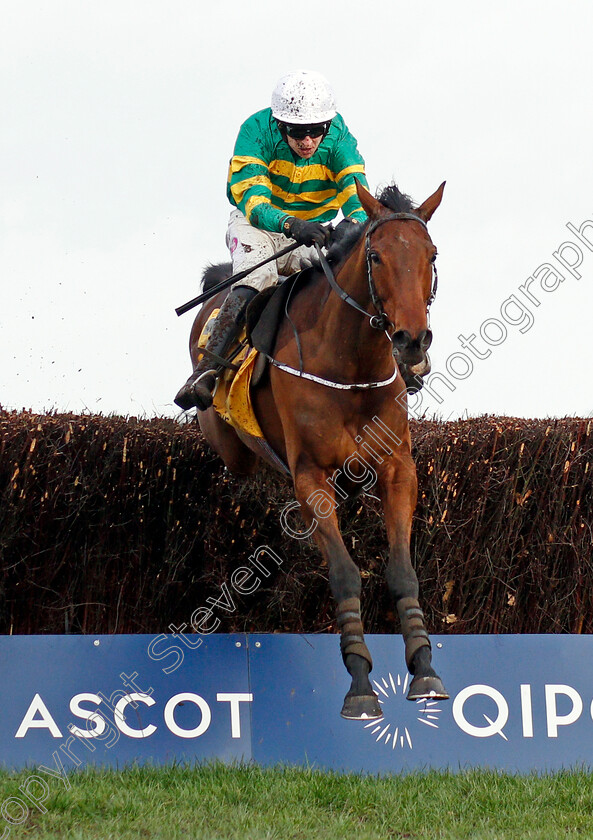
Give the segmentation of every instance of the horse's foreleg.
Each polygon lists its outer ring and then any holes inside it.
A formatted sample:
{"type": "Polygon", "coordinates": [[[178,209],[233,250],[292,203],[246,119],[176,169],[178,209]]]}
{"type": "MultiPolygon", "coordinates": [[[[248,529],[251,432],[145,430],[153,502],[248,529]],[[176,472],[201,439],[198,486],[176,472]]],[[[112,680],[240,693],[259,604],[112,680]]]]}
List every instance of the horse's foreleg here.
{"type": "Polygon", "coordinates": [[[365,641],[360,609],[361,578],[359,570],[351,558],[342,540],[335,512],[335,497],[329,484],[314,479],[309,474],[295,477],[296,496],[301,506],[301,514],[307,527],[328,563],[330,588],[337,604],[337,622],[340,633],[340,647],[344,663],[352,679],[341,713],[343,717],[350,719],[368,719],[381,717],[382,713],[377,697],[371,686],[368,676],[372,668],[372,658],[365,641]]]}
{"type": "Polygon", "coordinates": [[[381,481],[379,487],[383,503],[390,550],[389,560],[386,571],[387,583],[398,613],[405,645],[406,664],[413,677],[407,697],[411,700],[434,698],[447,699],[448,695],[440,679],[432,667],[431,645],[419,599],[419,588],[417,576],[411,561],[410,550],[410,539],[412,516],[416,503],[417,483],[415,466],[412,459],[401,457],[390,480],[381,481]]]}

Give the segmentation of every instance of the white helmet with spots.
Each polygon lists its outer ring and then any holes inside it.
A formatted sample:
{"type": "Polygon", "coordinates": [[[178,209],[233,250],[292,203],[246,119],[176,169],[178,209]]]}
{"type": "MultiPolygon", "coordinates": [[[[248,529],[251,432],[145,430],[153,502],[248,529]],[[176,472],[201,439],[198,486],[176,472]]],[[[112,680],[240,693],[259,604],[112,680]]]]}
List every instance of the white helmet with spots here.
{"type": "Polygon", "coordinates": [[[278,82],[272,94],[271,104],[273,117],[282,123],[309,125],[330,122],[337,114],[334,93],[329,83],[322,74],[314,71],[299,70],[285,75],[278,82]]]}

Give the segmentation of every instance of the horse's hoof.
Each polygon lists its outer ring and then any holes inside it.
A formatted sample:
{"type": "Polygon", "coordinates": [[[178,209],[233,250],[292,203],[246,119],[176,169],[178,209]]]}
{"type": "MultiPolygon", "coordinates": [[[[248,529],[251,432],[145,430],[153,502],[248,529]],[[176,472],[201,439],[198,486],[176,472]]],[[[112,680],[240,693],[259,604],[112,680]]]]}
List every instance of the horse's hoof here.
{"type": "Polygon", "coordinates": [[[343,707],[341,711],[341,716],[346,719],[357,720],[375,719],[384,716],[377,699],[377,695],[373,693],[372,695],[354,695],[346,696],[343,707]]]}
{"type": "Polygon", "coordinates": [[[449,695],[446,690],[441,680],[438,676],[428,676],[424,677],[418,677],[413,680],[411,684],[406,698],[411,701],[434,699],[434,700],[443,699],[449,699],[449,695]]]}

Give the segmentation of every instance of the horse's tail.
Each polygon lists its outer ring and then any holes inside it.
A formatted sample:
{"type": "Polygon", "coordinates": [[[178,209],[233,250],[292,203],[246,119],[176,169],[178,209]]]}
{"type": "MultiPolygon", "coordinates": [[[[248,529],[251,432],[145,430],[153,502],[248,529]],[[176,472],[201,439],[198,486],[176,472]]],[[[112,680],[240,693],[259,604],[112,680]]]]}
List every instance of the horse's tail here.
{"type": "Polygon", "coordinates": [[[202,289],[204,292],[210,289],[220,282],[228,278],[232,275],[232,265],[229,261],[224,263],[214,264],[207,266],[203,273],[202,280],[202,289]]]}

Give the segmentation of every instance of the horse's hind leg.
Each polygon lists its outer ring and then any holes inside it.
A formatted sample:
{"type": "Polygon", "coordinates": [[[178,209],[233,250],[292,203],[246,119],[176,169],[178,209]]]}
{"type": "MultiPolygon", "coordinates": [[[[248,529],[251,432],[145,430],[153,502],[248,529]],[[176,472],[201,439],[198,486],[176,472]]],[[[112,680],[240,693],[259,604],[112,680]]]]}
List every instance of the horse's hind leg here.
{"type": "Polygon", "coordinates": [[[206,439],[222,460],[230,471],[238,475],[252,475],[257,471],[260,461],[259,457],[240,440],[232,426],[221,419],[214,409],[214,407],[199,413],[198,418],[200,427],[206,439]]]}
{"type": "Polygon", "coordinates": [[[380,481],[379,488],[382,497],[390,549],[390,556],[386,571],[387,583],[398,612],[405,644],[406,665],[413,677],[407,697],[411,700],[434,698],[445,699],[449,697],[441,680],[432,668],[430,639],[425,625],[424,616],[419,603],[419,588],[417,576],[411,562],[410,551],[410,537],[412,517],[416,502],[417,484],[415,466],[411,457],[401,457],[390,481],[380,481]]]}
{"type": "Polygon", "coordinates": [[[359,570],[348,553],[341,537],[335,512],[336,504],[330,485],[321,480],[313,480],[310,473],[295,476],[296,497],[301,506],[301,514],[308,528],[328,563],[330,587],[337,604],[337,622],[340,633],[340,645],[343,661],[352,679],[350,688],[345,698],[341,715],[348,719],[369,719],[382,717],[382,713],[376,694],[373,690],[368,676],[372,667],[372,658],[365,642],[360,610],[361,579],[359,570]]]}

